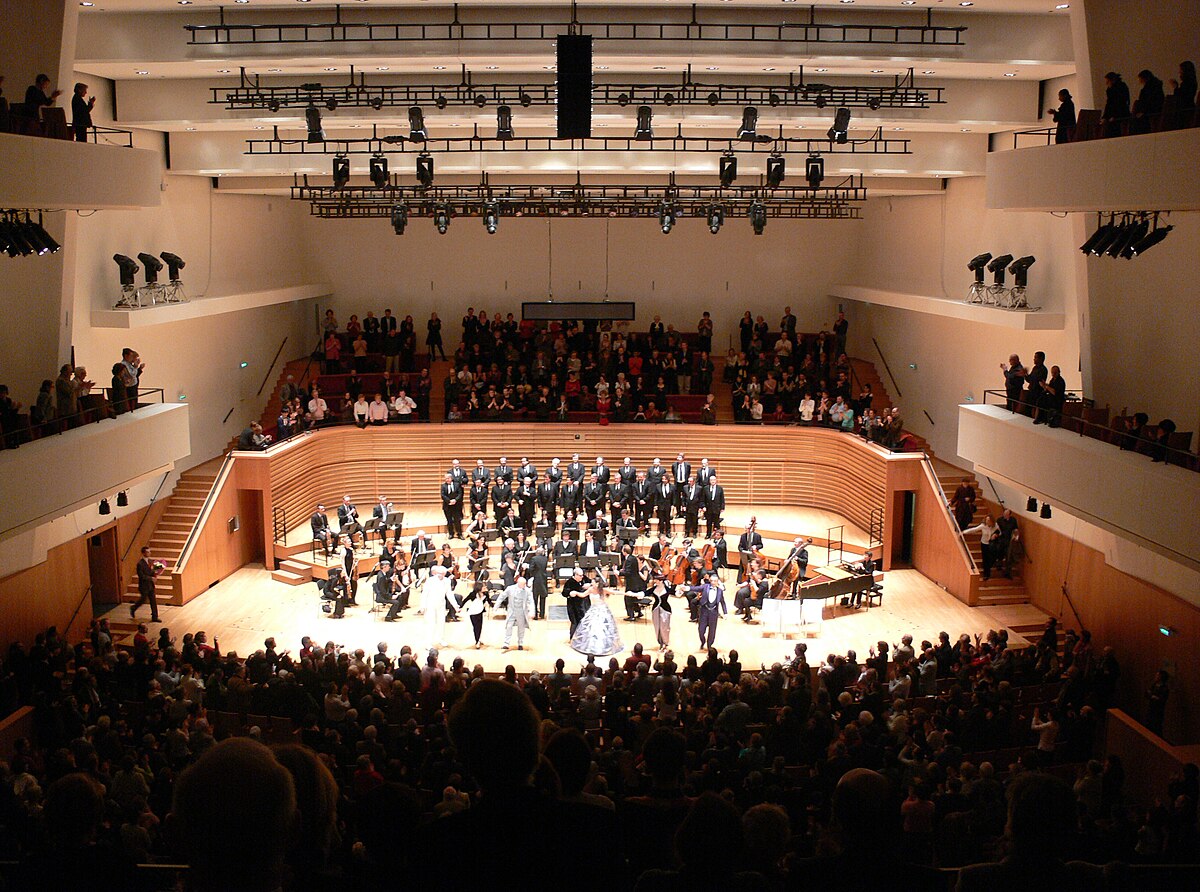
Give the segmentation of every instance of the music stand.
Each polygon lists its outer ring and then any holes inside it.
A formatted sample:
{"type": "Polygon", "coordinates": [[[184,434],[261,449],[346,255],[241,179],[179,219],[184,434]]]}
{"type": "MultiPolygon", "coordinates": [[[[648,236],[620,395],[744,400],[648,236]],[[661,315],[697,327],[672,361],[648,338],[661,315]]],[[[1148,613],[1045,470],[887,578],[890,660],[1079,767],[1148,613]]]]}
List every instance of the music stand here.
{"type": "Polygon", "coordinates": [[[580,556],[577,560],[577,565],[584,570],[594,569],[598,567],[600,562],[600,558],[596,556],[580,556]]]}
{"type": "Polygon", "coordinates": [[[578,527],[565,527],[562,532],[562,540],[579,541],[580,535],[578,527]]]}
{"type": "Polygon", "coordinates": [[[404,518],[404,512],[399,512],[393,511],[388,514],[385,521],[385,526],[400,528],[404,518]]]}
{"type": "Polygon", "coordinates": [[[535,536],[540,539],[552,537],[554,529],[553,525],[547,524],[542,524],[535,527],[535,536]]]}
{"type": "Polygon", "coordinates": [[[436,552],[431,550],[417,555],[413,556],[409,566],[418,577],[422,569],[427,569],[433,565],[436,552]]]}
{"type": "Polygon", "coordinates": [[[500,538],[500,531],[496,528],[486,528],[483,532],[484,540],[489,543],[493,542],[500,538]]]}
{"type": "Polygon", "coordinates": [[[637,527],[619,527],[616,531],[617,537],[623,542],[627,542],[631,544],[635,544],[639,536],[639,531],[637,527]]]}
{"type": "Polygon", "coordinates": [[[600,553],[600,559],[602,564],[607,567],[613,567],[618,566],[620,558],[620,554],[616,552],[611,552],[605,551],[600,553]]]}
{"type": "Polygon", "coordinates": [[[749,567],[751,561],[755,559],[756,556],[752,551],[740,550],[739,552],[741,560],[741,566],[743,570],[749,567]]]}
{"type": "Polygon", "coordinates": [[[373,517],[366,522],[363,528],[364,534],[364,544],[368,544],[372,533],[379,532],[381,541],[384,537],[384,533],[381,530],[381,519],[377,517],[373,517]]]}

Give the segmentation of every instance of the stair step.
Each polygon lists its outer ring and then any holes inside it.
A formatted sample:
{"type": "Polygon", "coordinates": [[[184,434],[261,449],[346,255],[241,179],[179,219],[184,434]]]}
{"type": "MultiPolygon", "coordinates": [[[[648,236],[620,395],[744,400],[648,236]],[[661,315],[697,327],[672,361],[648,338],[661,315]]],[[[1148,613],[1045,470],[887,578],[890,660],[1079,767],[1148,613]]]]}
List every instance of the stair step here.
{"type": "Polygon", "coordinates": [[[271,578],[289,585],[297,586],[302,585],[310,581],[299,575],[285,570],[277,570],[271,572],[271,578]]]}
{"type": "Polygon", "coordinates": [[[285,560],[280,563],[280,570],[286,571],[301,577],[307,581],[312,579],[312,566],[297,561],[289,560],[285,560]]]}
{"type": "Polygon", "coordinates": [[[1029,597],[1023,593],[1013,594],[999,593],[1001,594],[988,593],[981,591],[979,595],[979,604],[982,606],[992,606],[1025,604],[1029,603],[1029,597]]]}

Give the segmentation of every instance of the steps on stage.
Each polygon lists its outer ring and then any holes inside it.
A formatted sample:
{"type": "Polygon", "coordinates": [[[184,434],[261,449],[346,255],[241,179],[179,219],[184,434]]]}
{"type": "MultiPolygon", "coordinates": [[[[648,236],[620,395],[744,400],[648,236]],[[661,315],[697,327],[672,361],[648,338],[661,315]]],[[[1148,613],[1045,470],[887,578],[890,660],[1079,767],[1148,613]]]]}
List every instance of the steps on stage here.
{"type": "Polygon", "coordinates": [[[303,585],[313,580],[313,565],[295,560],[285,560],[280,563],[280,569],[271,572],[271,579],[290,585],[303,585]]]}

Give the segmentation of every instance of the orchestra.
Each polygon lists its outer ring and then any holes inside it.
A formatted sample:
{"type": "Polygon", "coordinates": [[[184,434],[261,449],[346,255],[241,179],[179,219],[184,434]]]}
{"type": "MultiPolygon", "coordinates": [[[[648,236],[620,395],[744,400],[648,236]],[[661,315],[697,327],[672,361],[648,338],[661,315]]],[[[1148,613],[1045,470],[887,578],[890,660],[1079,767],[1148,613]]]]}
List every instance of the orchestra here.
{"type": "MultiPolygon", "coordinates": [[[[402,516],[382,493],[372,509],[372,520],[364,528],[351,494],[346,494],[337,509],[338,529],[334,534],[322,503],[309,518],[314,548],[324,550],[328,578],[322,590],[329,616],[340,617],[355,604],[360,573],[359,547],[369,548],[368,536],[376,531],[381,545],[371,588],[374,607],[389,623],[400,618],[415,591],[428,601],[421,572],[437,567],[443,619],[426,619],[430,632],[440,639],[440,621],[456,621],[461,611],[471,617],[476,644],[494,593],[525,579],[531,589],[534,620],[546,620],[548,587],[560,585],[573,634],[587,608],[588,598],[580,594],[598,577],[610,587],[623,584],[627,622],[638,622],[649,612],[660,649],[669,645],[672,596],[683,595],[704,647],[715,640],[718,617],[728,611],[724,599],[729,543],[722,522],[726,500],[715,469],[705,457],[695,469],[682,452],[669,467],[658,458],[640,469],[629,455],[612,468],[599,455],[590,467],[576,453],[565,466],[556,458],[540,473],[526,455],[515,468],[502,455],[493,468],[480,458],[469,473],[456,458],[441,476],[440,495],[447,539],[464,541],[462,568],[448,540],[439,546],[421,529],[404,550],[400,537],[402,516]],[[651,517],[657,520],[657,536],[647,549],[637,541],[649,535],[651,517]],[[489,557],[493,539],[499,542],[499,556],[489,557]],[[682,537],[675,543],[675,522],[682,521],[682,537]],[[700,515],[707,527],[700,537],[700,515]],[[462,526],[467,509],[471,520],[462,526]]],[[[796,536],[778,568],[764,553],[765,542],[754,516],[736,540],[740,561],[733,588],[733,608],[747,624],[770,602],[814,600],[840,596],[842,606],[860,607],[865,593],[879,589],[875,576],[878,563],[870,550],[859,561],[809,572],[811,537],[796,536]]]]}

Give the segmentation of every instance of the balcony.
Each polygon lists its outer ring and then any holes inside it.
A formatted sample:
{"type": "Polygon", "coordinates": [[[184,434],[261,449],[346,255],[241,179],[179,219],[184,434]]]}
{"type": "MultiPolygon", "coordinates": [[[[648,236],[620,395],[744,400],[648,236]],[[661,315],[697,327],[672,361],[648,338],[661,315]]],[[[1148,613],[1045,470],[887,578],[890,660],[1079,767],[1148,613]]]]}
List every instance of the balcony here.
{"type": "Polygon", "coordinates": [[[121,146],[84,143],[0,133],[0,169],[6,173],[0,180],[0,207],[37,208],[48,210],[77,209],[101,210],[155,207],[160,204],[160,155],[152,151],[121,146]]]}
{"type": "Polygon", "coordinates": [[[960,405],[959,412],[958,454],[974,463],[976,472],[992,477],[1185,566],[1200,571],[1200,514],[1195,510],[1200,501],[1200,474],[1174,465],[1152,463],[1147,456],[1120,450],[1113,444],[1058,428],[1035,426],[1030,418],[994,405],[960,405]]]}

